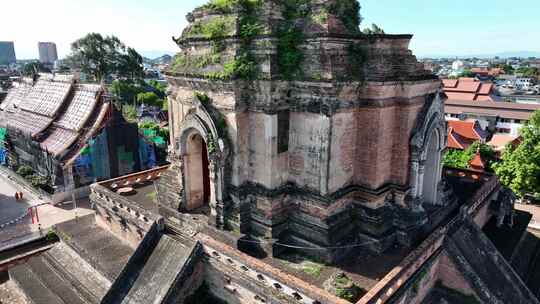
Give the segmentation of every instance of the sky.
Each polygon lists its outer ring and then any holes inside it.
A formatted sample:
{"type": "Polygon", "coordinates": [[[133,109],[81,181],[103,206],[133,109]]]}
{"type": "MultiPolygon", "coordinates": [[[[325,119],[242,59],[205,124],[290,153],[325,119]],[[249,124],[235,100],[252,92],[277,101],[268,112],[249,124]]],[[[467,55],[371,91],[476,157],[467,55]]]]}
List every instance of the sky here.
{"type": "MultiPolygon", "coordinates": [[[[133,47],[144,55],[157,56],[162,52],[176,53],[177,47],[170,37],[179,35],[187,23],[184,16],[194,8],[207,2],[206,0],[7,0],[2,0],[0,6],[0,41],[14,41],[17,59],[38,58],[37,41],[51,41],[56,43],[60,59],[69,54],[72,42],[90,32],[97,32],[108,35],[114,34],[127,45],[133,47]]],[[[362,27],[375,23],[391,34],[415,34],[410,47],[417,56],[460,56],[517,51],[529,51],[540,52],[540,0],[523,0],[516,2],[505,0],[361,0],[362,27]]]]}

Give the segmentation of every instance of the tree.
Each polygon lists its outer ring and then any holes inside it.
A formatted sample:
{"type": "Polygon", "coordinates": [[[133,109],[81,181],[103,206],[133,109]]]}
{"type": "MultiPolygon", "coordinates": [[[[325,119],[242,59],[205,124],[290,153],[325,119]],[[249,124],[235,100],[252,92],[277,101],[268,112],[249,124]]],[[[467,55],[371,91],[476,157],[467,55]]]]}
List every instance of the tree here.
{"type": "Polygon", "coordinates": [[[150,80],[149,82],[148,80],[148,85],[151,86],[154,93],[159,96],[159,98],[163,99],[167,96],[166,95],[167,86],[164,84],[155,80],[150,80]]]}
{"type": "Polygon", "coordinates": [[[142,75],[142,58],[135,50],[128,48],[115,36],[108,36],[104,37],[98,33],[91,33],[71,44],[72,53],[67,60],[76,68],[80,68],[82,72],[86,73],[92,76],[96,81],[100,82],[106,77],[115,73],[121,76],[129,77],[132,79],[142,75]]]}
{"type": "Polygon", "coordinates": [[[146,93],[141,93],[137,94],[137,102],[140,104],[144,104],[152,106],[156,106],[161,108],[163,105],[163,100],[158,97],[154,92],[144,92],[146,93]]]}
{"type": "Polygon", "coordinates": [[[145,88],[138,83],[139,82],[128,80],[116,80],[111,84],[110,89],[111,93],[115,96],[117,100],[124,104],[134,104],[137,100],[137,94],[145,92],[145,88]]]}
{"type": "Polygon", "coordinates": [[[41,63],[36,61],[35,62],[31,62],[24,65],[22,69],[22,74],[25,76],[31,76],[38,73],[49,73],[52,71],[45,66],[41,63]]]}
{"type": "Polygon", "coordinates": [[[469,163],[473,158],[479,149],[482,158],[486,163],[486,171],[492,171],[492,167],[496,159],[495,152],[492,147],[486,144],[481,143],[477,141],[472,144],[465,150],[450,150],[444,155],[443,160],[443,164],[446,166],[456,168],[466,169],[470,168],[469,163]]]}
{"type": "Polygon", "coordinates": [[[127,54],[120,54],[118,60],[117,72],[118,76],[125,77],[129,79],[140,79],[143,75],[143,69],[142,65],[143,63],[143,59],[141,55],[136,52],[133,48],[127,48],[127,54]]]}
{"type": "Polygon", "coordinates": [[[367,35],[380,34],[385,34],[384,30],[378,26],[374,23],[372,23],[371,28],[365,28],[362,32],[367,35]]]}
{"type": "Polygon", "coordinates": [[[532,117],[523,127],[520,131],[522,139],[521,144],[517,147],[507,146],[502,156],[502,162],[495,165],[495,171],[502,184],[511,189],[519,196],[522,197],[527,194],[533,194],[536,198],[540,197],[540,111],[536,111],[532,117]]]}
{"type": "Polygon", "coordinates": [[[476,77],[476,74],[469,69],[465,69],[462,73],[460,73],[458,77],[463,77],[472,78],[476,77]]]}
{"type": "Polygon", "coordinates": [[[524,77],[539,77],[540,75],[538,68],[532,67],[521,67],[516,70],[516,74],[520,74],[521,75],[524,77]]]}
{"type": "Polygon", "coordinates": [[[514,73],[514,69],[511,65],[507,64],[497,64],[493,67],[503,69],[505,74],[509,75],[513,75],[514,73]]]}

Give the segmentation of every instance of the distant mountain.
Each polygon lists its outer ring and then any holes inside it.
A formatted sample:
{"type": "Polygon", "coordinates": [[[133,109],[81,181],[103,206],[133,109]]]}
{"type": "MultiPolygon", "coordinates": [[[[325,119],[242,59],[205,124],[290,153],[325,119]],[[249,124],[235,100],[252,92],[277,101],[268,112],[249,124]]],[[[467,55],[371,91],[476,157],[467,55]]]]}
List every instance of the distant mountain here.
{"type": "Polygon", "coordinates": [[[145,57],[143,57],[143,63],[153,65],[157,65],[170,64],[172,60],[173,57],[170,55],[166,54],[159,57],[152,59],[145,57]]]}
{"type": "Polygon", "coordinates": [[[144,57],[146,58],[155,59],[163,56],[164,55],[168,55],[172,56],[176,53],[172,51],[158,51],[152,50],[150,51],[139,51],[139,54],[144,57]]]}

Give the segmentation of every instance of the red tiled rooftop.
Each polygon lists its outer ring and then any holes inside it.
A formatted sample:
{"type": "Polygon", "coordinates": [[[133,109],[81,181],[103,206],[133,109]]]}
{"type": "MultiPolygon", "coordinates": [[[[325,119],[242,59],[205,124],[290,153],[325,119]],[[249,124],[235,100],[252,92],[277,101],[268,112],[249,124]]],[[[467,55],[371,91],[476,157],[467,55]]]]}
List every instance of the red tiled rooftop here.
{"type": "Polygon", "coordinates": [[[476,94],[474,93],[469,93],[455,92],[451,92],[445,91],[445,93],[450,100],[459,100],[470,101],[474,101],[476,97],[476,94]]]}
{"type": "Polygon", "coordinates": [[[475,101],[479,101],[494,102],[495,100],[489,95],[478,95],[475,97],[475,101]]]}
{"type": "Polygon", "coordinates": [[[480,140],[485,138],[483,131],[479,127],[476,121],[457,121],[451,120],[453,121],[448,121],[449,128],[451,128],[454,132],[467,139],[474,140],[480,140]]]}
{"type": "Polygon", "coordinates": [[[485,163],[481,157],[480,153],[478,152],[477,152],[474,157],[469,163],[472,169],[483,171],[486,168],[485,163]]]}
{"type": "Polygon", "coordinates": [[[482,83],[478,92],[478,94],[480,94],[487,95],[491,93],[493,89],[493,84],[491,83],[482,83]]]}
{"type": "Polygon", "coordinates": [[[447,147],[450,148],[454,149],[463,150],[467,147],[467,144],[461,140],[460,136],[454,132],[452,128],[449,128],[448,131],[448,142],[447,147]]]}
{"type": "Polygon", "coordinates": [[[443,79],[442,81],[445,88],[455,88],[457,86],[458,80],[456,79],[443,79]]]}
{"type": "Polygon", "coordinates": [[[490,95],[493,91],[494,85],[491,83],[483,83],[473,78],[460,78],[457,80],[453,80],[447,79],[443,80],[444,87],[444,91],[450,100],[458,100],[481,101],[495,101],[490,95]]]}

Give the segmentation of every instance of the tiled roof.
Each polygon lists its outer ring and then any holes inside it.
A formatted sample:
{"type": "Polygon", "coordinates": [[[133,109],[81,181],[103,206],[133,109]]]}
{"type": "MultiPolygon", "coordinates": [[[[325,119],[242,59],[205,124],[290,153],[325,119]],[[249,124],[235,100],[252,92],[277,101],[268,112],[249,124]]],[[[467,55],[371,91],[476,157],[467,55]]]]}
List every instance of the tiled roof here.
{"type": "Polygon", "coordinates": [[[443,79],[442,81],[445,88],[455,88],[457,86],[458,82],[458,80],[456,79],[443,79]]]}
{"type": "Polygon", "coordinates": [[[480,154],[480,152],[477,152],[473,158],[469,163],[472,169],[476,170],[483,171],[486,167],[485,163],[480,154]]]}
{"type": "Polygon", "coordinates": [[[449,127],[453,129],[457,133],[461,136],[468,139],[477,140],[486,139],[486,134],[481,129],[476,121],[448,121],[449,127]]]}
{"type": "Polygon", "coordinates": [[[458,134],[454,132],[452,128],[448,128],[448,142],[447,147],[449,148],[463,150],[467,148],[468,144],[462,140],[462,139],[458,134]]]}
{"type": "Polygon", "coordinates": [[[448,99],[455,100],[486,101],[494,101],[494,99],[490,96],[494,89],[494,85],[490,83],[483,83],[473,78],[460,78],[457,80],[453,80],[447,79],[443,80],[444,90],[445,93],[448,97],[448,99]]]}
{"type": "Polygon", "coordinates": [[[514,144],[519,143],[519,140],[517,136],[513,136],[508,134],[500,134],[498,133],[493,135],[492,139],[488,142],[488,145],[492,146],[495,151],[503,151],[506,146],[507,145],[511,143],[514,144]]]}
{"type": "Polygon", "coordinates": [[[522,104],[507,102],[500,102],[496,101],[492,102],[480,102],[467,100],[449,99],[445,101],[445,113],[452,114],[472,114],[482,116],[488,116],[512,119],[529,120],[534,111],[539,110],[540,106],[539,104],[522,104]]]}
{"type": "Polygon", "coordinates": [[[446,96],[447,94],[448,99],[455,100],[475,100],[476,96],[476,94],[474,93],[469,93],[455,92],[451,92],[445,91],[446,96]]]}
{"type": "Polygon", "coordinates": [[[1,103],[0,108],[5,109],[2,114],[3,123],[24,132],[30,133],[34,139],[39,142],[42,149],[51,153],[56,157],[74,154],[84,146],[83,144],[75,144],[83,139],[87,140],[88,134],[98,129],[94,124],[102,125],[103,119],[97,120],[91,117],[98,117],[103,118],[102,111],[107,108],[104,103],[100,102],[101,89],[100,85],[77,85],[71,82],[56,81],[43,77],[33,85],[24,86],[10,90],[8,97],[10,98],[1,103]]]}
{"type": "Polygon", "coordinates": [[[479,90],[478,89],[478,94],[487,95],[491,93],[494,87],[492,83],[482,83],[479,90]]]}

